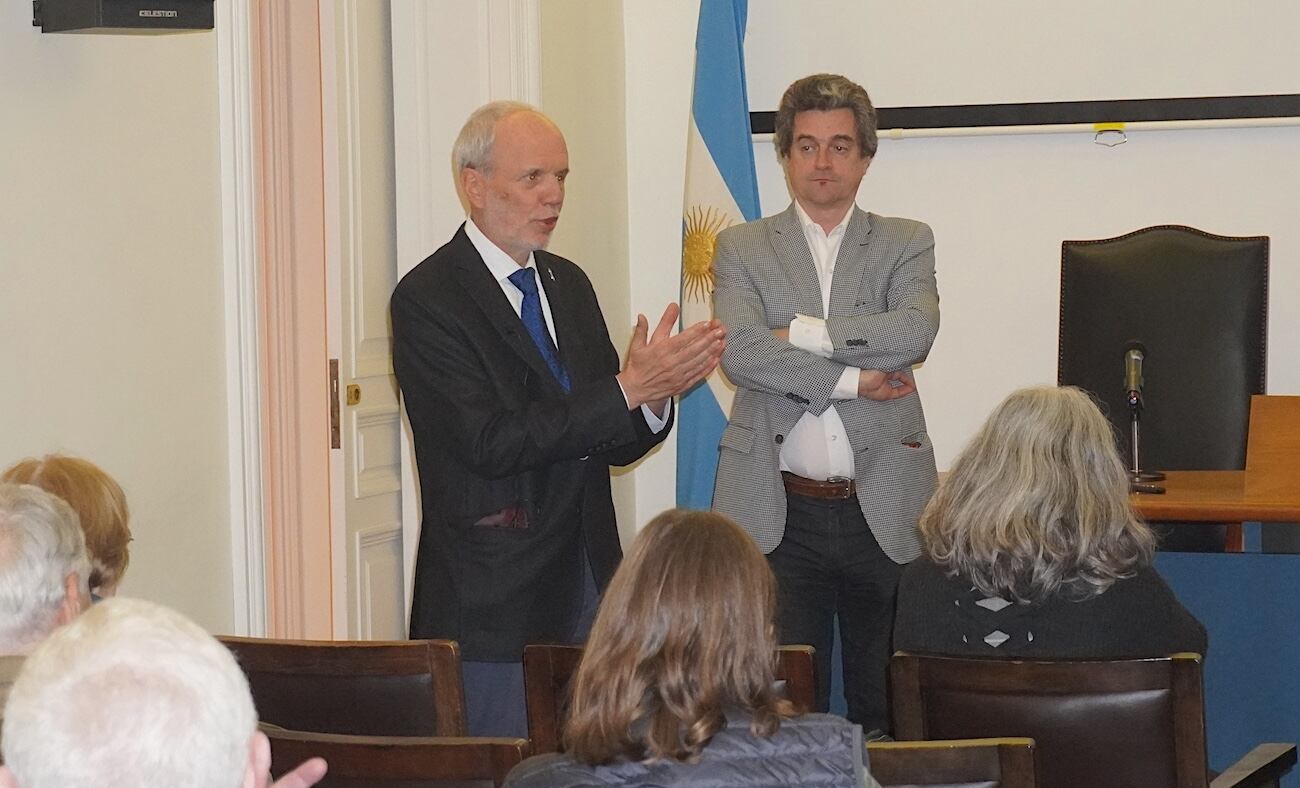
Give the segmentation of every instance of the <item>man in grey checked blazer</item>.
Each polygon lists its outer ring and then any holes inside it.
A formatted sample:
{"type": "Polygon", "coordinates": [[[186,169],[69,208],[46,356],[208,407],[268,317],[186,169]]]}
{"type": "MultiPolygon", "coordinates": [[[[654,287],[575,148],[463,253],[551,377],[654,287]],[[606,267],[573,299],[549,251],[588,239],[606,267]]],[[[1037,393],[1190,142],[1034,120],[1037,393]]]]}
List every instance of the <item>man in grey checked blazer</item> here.
{"type": "Polygon", "coordinates": [[[848,717],[868,729],[889,730],[885,682],[896,589],[901,566],[920,554],[917,521],[936,481],[934,455],[910,367],[926,357],[939,328],[932,231],[924,223],[866,213],[855,206],[857,189],[877,148],[875,112],[864,89],[843,77],[823,74],[798,80],[784,94],[776,119],[776,145],[795,199],[784,213],[725,230],[718,236],[714,260],[716,313],[729,332],[721,366],[739,389],[722,439],[713,507],[741,523],[767,555],[779,582],[778,621],[782,642],[810,644],[817,649],[821,709],[828,707],[833,620],[839,616],[848,717]]]}

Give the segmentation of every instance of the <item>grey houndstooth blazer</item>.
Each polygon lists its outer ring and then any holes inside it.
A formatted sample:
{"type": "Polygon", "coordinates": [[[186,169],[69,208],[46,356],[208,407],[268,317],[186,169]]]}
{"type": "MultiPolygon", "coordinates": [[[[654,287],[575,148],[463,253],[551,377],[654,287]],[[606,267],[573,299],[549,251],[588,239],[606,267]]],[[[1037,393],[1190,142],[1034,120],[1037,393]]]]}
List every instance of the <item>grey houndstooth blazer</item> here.
{"type": "Polygon", "coordinates": [[[916,523],[936,484],[936,465],[918,394],[883,402],[861,399],[831,401],[831,395],[846,365],[894,372],[924,360],[938,332],[939,318],[932,231],[923,223],[853,210],[834,268],[828,329],[835,350],[829,360],[777,339],[771,330],[788,326],[797,313],[822,318],[822,298],[816,270],[794,205],[777,215],[726,229],[718,237],[714,259],[716,315],[729,329],[721,366],[738,389],[730,419],[721,439],[713,508],[739,522],[768,554],[778,546],[784,534],[787,502],[778,464],[781,442],[805,411],[818,415],[834,404],[843,422],[854,451],[858,499],[867,523],[885,553],[897,563],[907,563],[921,553],[916,523]]]}

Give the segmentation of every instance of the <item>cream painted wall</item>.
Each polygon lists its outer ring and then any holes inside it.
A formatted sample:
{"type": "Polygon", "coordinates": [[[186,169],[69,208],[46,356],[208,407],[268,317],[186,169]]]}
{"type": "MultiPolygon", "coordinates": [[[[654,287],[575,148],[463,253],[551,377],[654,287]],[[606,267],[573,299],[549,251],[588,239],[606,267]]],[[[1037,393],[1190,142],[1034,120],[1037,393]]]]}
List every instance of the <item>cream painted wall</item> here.
{"type": "MultiPolygon", "coordinates": [[[[990,411],[1010,390],[1056,382],[1061,240],[1111,237],[1156,224],[1186,224],[1220,235],[1271,235],[1267,391],[1273,394],[1300,394],[1300,230],[1295,218],[1300,199],[1300,127],[1129,132],[1129,142],[1114,148],[1095,145],[1089,133],[884,140],[859,192],[859,204],[878,213],[919,218],[931,224],[936,234],[936,265],[941,303],[941,329],[928,360],[916,373],[940,469],[945,469],[990,411]]],[[[769,141],[759,141],[755,148],[764,213],[773,213],[787,202],[785,182],[769,141]]],[[[1149,402],[1146,418],[1159,418],[1158,404],[1149,402]]],[[[1158,375],[1158,359],[1152,358],[1145,374],[1158,375]]],[[[1116,359],[1116,386],[1121,382],[1121,359],[1116,359]]]]}
{"type": "Polygon", "coordinates": [[[216,53],[214,33],[152,37],[44,34],[30,26],[31,3],[0,3],[0,278],[0,356],[7,375],[0,393],[0,464],[57,450],[84,456],[102,465],[124,486],[132,509],[131,565],[121,592],[174,606],[213,631],[229,631],[233,621],[228,488],[216,53]]]}
{"type": "MultiPolygon", "coordinates": [[[[630,303],[633,309],[658,316],[665,304],[680,297],[681,230],[686,144],[694,62],[694,43],[698,1],[623,2],[623,36],[625,55],[627,151],[627,199],[630,303]]],[[[643,524],[664,509],[675,505],[676,439],[677,426],[655,455],[646,459],[637,470],[636,523],[643,524]]]]}
{"type": "MultiPolygon", "coordinates": [[[[936,228],[943,325],[930,361],[918,372],[941,467],[945,467],[998,399],[1014,387],[1054,380],[1059,241],[1066,237],[1101,237],[1160,222],[1190,222],[1219,233],[1273,234],[1269,392],[1300,393],[1300,261],[1300,238],[1291,239],[1293,206],[1300,203],[1300,129],[1140,132],[1124,147],[1108,152],[1081,135],[1024,136],[886,141],[860,195],[860,203],[871,210],[926,219],[936,228]]],[[[553,248],[582,262],[594,279],[616,342],[623,339],[636,311],[656,314],[679,293],[680,220],[697,1],[594,3],[577,0],[541,0],[542,106],[562,123],[576,171],[553,248]],[[621,135],[615,119],[621,76],[623,122],[621,135]],[[625,243],[626,272],[607,265],[621,258],[620,239],[625,243]]],[[[640,524],[674,502],[675,435],[637,467],[629,511],[626,481],[618,482],[621,520],[640,524]]],[[[779,211],[788,199],[768,141],[756,141],[764,213],[779,211]]],[[[746,57],[768,63],[783,53],[750,49],[746,57]]],[[[768,6],[751,4],[751,23],[768,6]]],[[[872,87],[871,75],[850,74],[872,87]]]]}
{"type": "MultiPolygon", "coordinates": [[[[667,304],[679,299],[680,234],[686,136],[693,62],[696,1],[595,3],[584,0],[541,0],[541,51],[542,107],[563,126],[574,172],[567,192],[565,214],[550,247],[582,264],[597,290],[614,343],[623,352],[637,314],[644,313],[653,326],[667,304]]],[[[662,445],[627,472],[614,475],[614,493],[624,540],[657,513],[675,504],[676,428],[662,445]]]]}
{"type": "MultiPolygon", "coordinates": [[[[616,34],[623,26],[623,11],[620,3],[592,3],[585,0],[547,0],[540,5],[540,105],[565,133],[572,173],[567,183],[564,215],[553,236],[549,249],[578,263],[593,282],[614,344],[623,354],[635,319],[629,304],[628,225],[627,196],[628,172],[622,37],[616,34]]],[[[627,469],[614,469],[612,487],[620,528],[625,540],[642,521],[636,510],[638,469],[644,462],[627,469]]]]}
{"type": "MultiPolygon", "coordinates": [[[[1269,394],[1300,394],[1300,229],[1293,218],[1300,201],[1300,127],[1276,128],[1133,132],[1129,144],[1111,150],[1092,144],[1090,135],[1027,135],[882,141],[881,151],[863,183],[858,202],[870,210],[928,220],[936,231],[942,326],[931,358],[917,373],[942,470],[1001,397],[1018,386],[1054,382],[1061,239],[1107,237],[1156,223],[1184,222],[1223,234],[1271,234],[1269,394]]],[[[629,284],[633,307],[676,298],[685,138],[698,1],[679,0],[661,3],[624,2],[627,113],[629,284]]],[[[669,445],[637,471],[637,511],[641,521],[671,503],[676,451],[669,445]]],[[[755,142],[764,215],[782,210],[789,201],[769,140],[755,142]]],[[[782,53],[750,49],[745,54],[750,63],[782,57],[782,53]]],[[[770,2],[750,5],[750,26],[757,17],[770,2]]],[[[871,74],[850,74],[872,89],[871,74]]],[[[773,109],[780,96],[768,100],[754,109],[773,109]]],[[[1251,58],[1252,52],[1235,52],[1233,58],[1251,58]]]]}

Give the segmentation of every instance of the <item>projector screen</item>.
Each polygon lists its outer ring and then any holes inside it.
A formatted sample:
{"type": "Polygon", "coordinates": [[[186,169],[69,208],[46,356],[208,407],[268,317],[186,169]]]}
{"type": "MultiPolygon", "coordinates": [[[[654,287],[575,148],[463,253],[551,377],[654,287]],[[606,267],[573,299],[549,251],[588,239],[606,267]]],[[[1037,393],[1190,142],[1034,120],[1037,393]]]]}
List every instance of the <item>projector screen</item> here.
{"type": "Polygon", "coordinates": [[[910,107],[1292,94],[1300,93],[1300,3],[1295,0],[1077,0],[1068,3],[1033,0],[911,0],[890,3],[871,0],[750,0],[745,55],[751,111],[774,110],[785,87],[799,77],[823,71],[841,73],[865,85],[877,107],[910,107]]]}

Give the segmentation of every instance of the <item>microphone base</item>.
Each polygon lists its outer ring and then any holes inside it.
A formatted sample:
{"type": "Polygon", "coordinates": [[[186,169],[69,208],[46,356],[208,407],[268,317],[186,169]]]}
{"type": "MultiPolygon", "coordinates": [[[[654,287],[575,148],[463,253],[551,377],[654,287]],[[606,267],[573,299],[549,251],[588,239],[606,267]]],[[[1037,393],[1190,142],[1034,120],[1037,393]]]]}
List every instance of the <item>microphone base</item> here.
{"type": "Polygon", "coordinates": [[[1167,491],[1164,486],[1147,482],[1139,482],[1135,481],[1130,483],[1130,489],[1132,493],[1155,494],[1163,494],[1167,491]]]}
{"type": "Polygon", "coordinates": [[[1136,470],[1130,470],[1128,474],[1130,482],[1135,484],[1140,483],[1156,481],[1164,481],[1167,477],[1163,472],[1136,470]]]}

